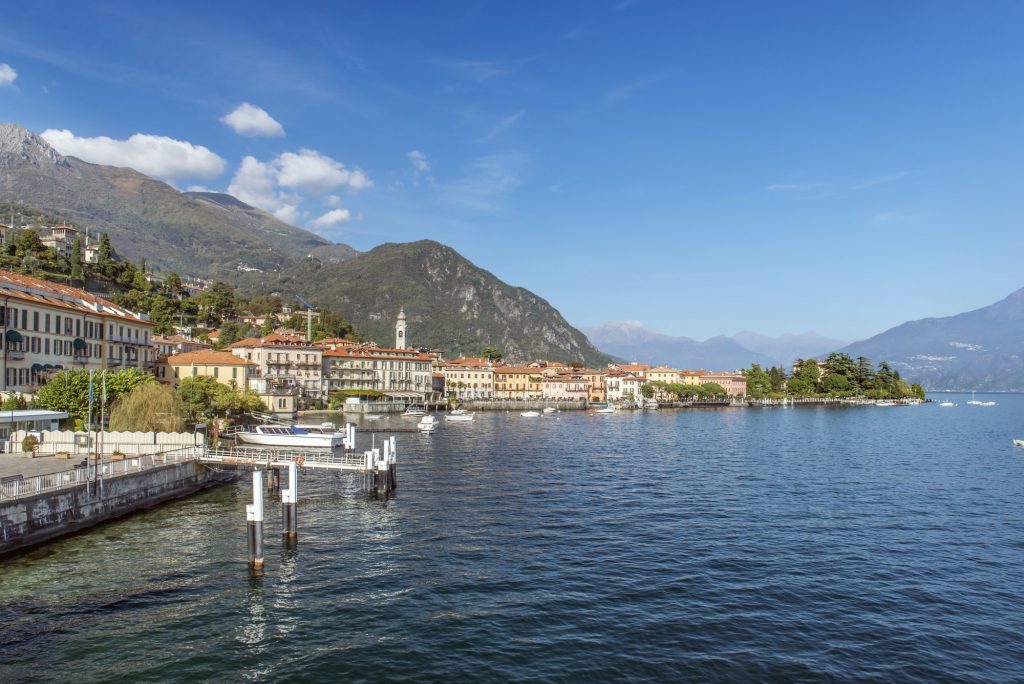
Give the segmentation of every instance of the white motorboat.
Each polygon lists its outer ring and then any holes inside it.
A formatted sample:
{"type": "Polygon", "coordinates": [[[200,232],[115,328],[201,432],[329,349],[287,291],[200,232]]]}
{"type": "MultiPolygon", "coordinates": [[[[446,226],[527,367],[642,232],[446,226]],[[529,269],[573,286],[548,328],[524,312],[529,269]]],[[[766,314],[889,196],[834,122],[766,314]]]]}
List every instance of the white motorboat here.
{"type": "Polygon", "coordinates": [[[310,432],[298,426],[264,425],[257,425],[250,431],[241,431],[235,434],[238,440],[245,443],[266,446],[310,448],[335,448],[343,445],[345,438],[344,433],[332,432],[310,432]]]}
{"type": "Polygon", "coordinates": [[[427,415],[425,409],[421,407],[417,406],[409,406],[406,410],[402,415],[402,417],[421,417],[427,415]]]}
{"type": "Polygon", "coordinates": [[[452,409],[449,413],[449,415],[457,416],[458,415],[466,415],[471,413],[466,409],[461,408],[452,409]]]}
{"type": "Polygon", "coordinates": [[[985,402],[977,402],[977,404],[975,405],[988,407],[989,406],[995,406],[997,402],[991,401],[987,401],[985,402]]]}
{"type": "Polygon", "coordinates": [[[431,415],[424,415],[417,424],[417,429],[422,432],[433,432],[439,426],[439,422],[435,416],[431,415]]]}
{"type": "Polygon", "coordinates": [[[531,418],[536,417],[540,417],[541,413],[537,411],[526,411],[520,413],[521,416],[531,418]]]}
{"type": "Polygon", "coordinates": [[[618,410],[611,406],[606,406],[606,407],[595,410],[595,413],[604,414],[609,414],[614,413],[618,410]]]}
{"type": "Polygon", "coordinates": [[[879,407],[892,407],[897,405],[894,401],[885,400],[875,401],[875,405],[879,407]]]}
{"type": "Polygon", "coordinates": [[[977,401],[975,398],[975,393],[976,392],[972,391],[972,395],[971,400],[967,401],[966,404],[971,405],[984,405],[982,401],[977,401]]]}
{"type": "Polygon", "coordinates": [[[943,407],[954,407],[957,405],[954,403],[949,401],[946,401],[939,403],[938,406],[943,407]]]}
{"type": "Polygon", "coordinates": [[[461,413],[456,413],[452,412],[445,416],[445,421],[458,422],[470,422],[474,420],[474,414],[469,412],[461,413]]]}
{"type": "Polygon", "coordinates": [[[1024,447],[1024,439],[1013,439],[1013,445],[1016,447],[1024,447]]]}

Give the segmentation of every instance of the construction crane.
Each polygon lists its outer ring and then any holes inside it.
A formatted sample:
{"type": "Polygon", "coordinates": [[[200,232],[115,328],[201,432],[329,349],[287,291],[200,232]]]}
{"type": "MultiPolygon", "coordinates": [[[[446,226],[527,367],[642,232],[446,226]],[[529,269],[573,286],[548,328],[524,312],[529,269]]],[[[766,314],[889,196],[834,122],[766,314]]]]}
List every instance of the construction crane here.
{"type": "Polygon", "coordinates": [[[307,341],[312,342],[312,315],[315,307],[298,294],[294,294],[295,297],[298,302],[307,308],[307,341]]]}

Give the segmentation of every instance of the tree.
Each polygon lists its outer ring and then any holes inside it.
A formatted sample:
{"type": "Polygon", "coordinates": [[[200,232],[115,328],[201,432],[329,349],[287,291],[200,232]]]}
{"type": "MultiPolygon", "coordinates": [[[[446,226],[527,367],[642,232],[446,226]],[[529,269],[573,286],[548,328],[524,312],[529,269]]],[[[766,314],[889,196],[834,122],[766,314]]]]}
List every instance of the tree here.
{"type": "Polygon", "coordinates": [[[169,295],[173,297],[179,297],[183,292],[183,284],[179,274],[175,272],[171,272],[165,280],[165,286],[169,295]]]}
{"type": "Polygon", "coordinates": [[[101,237],[97,253],[97,263],[103,265],[108,264],[112,259],[112,251],[111,242],[108,234],[104,232],[101,237]]]}
{"type": "Polygon", "coordinates": [[[21,231],[15,243],[16,255],[23,258],[27,256],[38,256],[44,249],[38,233],[34,230],[30,229],[26,229],[21,231]]]}
{"type": "Polygon", "coordinates": [[[265,405],[256,394],[240,390],[235,386],[226,385],[209,376],[192,376],[182,380],[178,388],[178,395],[184,406],[187,415],[193,420],[203,417],[223,416],[229,413],[236,414],[267,410],[265,405]]]}
{"type": "Polygon", "coordinates": [[[481,355],[490,361],[493,362],[503,359],[503,353],[495,347],[487,345],[481,351],[481,355]]]}
{"type": "Polygon", "coordinates": [[[70,277],[72,281],[81,281],[84,279],[83,275],[82,258],[83,242],[80,237],[75,239],[71,247],[70,264],[70,277]]]}
{"type": "Polygon", "coordinates": [[[751,397],[760,398],[767,396],[772,390],[772,382],[769,374],[762,369],[760,364],[755,363],[750,367],[752,368],[742,371],[747,380],[747,392],[751,397]]]}
{"type": "MultiPolygon", "coordinates": [[[[268,314],[260,328],[259,332],[261,336],[266,336],[272,334],[274,330],[274,316],[268,314]]],[[[314,339],[316,339],[316,334],[314,331],[314,339]]],[[[323,339],[322,337],[318,339],[323,339]]]]}
{"type": "Polygon", "coordinates": [[[110,421],[110,429],[116,431],[131,431],[180,432],[184,431],[184,408],[178,395],[171,387],[157,383],[145,383],[139,385],[129,393],[118,400],[111,410],[110,421]]]}
{"type": "Polygon", "coordinates": [[[650,383],[644,383],[640,389],[641,395],[645,398],[652,398],[655,393],[655,387],[650,383]]]}
{"type": "Polygon", "coordinates": [[[229,284],[219,281],[214,283],[197,298],[204,312],[204,320],[208,323],[217,324],[228,318],[232,318],[237,315],[237,305],[234,290],[229,284]]]}
{"type": "MultiPolygon", "coordinates": [[[[86,370],[72,370],[63,371],[55,375],[36,392],[36,403],[41,408],[58,411],[64,411],[77,418],[87,419],[89,404],[89,386],[90,372],[86,370]]],[[[107,407],[141,384],[155,382],[154,378],[135,368],[128,368],[117,372],[103,371],[93,373],[93,400],[94,418],[99,415],[104,381],[106,377],[107,407]]]]}

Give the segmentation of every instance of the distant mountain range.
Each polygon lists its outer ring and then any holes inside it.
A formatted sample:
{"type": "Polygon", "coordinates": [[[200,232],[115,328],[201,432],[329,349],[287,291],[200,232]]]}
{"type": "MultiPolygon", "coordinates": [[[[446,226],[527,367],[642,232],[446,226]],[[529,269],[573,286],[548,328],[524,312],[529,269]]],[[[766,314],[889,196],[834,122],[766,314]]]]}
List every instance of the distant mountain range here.
{"type": "Polygon", "coordinates": [[[383,245],[364,254],[282,221],[227,194],[183,192],[131,169],[97,165],[57,153],[44,139],[15,124],[0,124],[0,199],[16,202],[66,219],[97,234],[107,231],[119,255],[136,262],[143,258],[159,272],[222,279],[255,294],[302,295],[315,304],[332,307],[348,318],[365,338],[387,345],[393,342],[395,316],[403,305],[408,315],[410,342],[418,346],[437,347],[456,353],[475,354],[488,344],[502,350],[510,360],[542,358],[602,365],[609,360],[544,299],[524,289],[507,285],[465,259],[451,248],[432,241],[383,245]]]}
{"type": "Polygon", "coordinates": [[[748,367],[754,362],[766,367],[776,364],[789,369],[794,359],[822,355],[843,345],[841,341],[829,339],[813,333],[798,335],[784,335],[776,339],[751,332],[742,332],[734,337],[717,336],[701,342],[685,337],[674,337],[652,332],[637,321],[608,322],[600,326],[581,328],[599,349],[624,360],[689,369],[733,370],[748,367]]]}
{"type": "Polygon", "coordinates": [[[853,356],[865,356],[875,361],[888,360],[903,376],[931,390],[1024,391],[1024,287],[997,303],[972,311],[944,318],[929,318],[905,323],[868,339],[852,344],[841,350],[853,356]]]}

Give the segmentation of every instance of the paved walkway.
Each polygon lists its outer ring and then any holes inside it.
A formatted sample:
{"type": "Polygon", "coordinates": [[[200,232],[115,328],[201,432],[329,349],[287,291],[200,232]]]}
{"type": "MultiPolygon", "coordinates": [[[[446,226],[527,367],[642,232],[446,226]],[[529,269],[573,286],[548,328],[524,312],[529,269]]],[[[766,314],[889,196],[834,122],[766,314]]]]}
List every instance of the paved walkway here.
{"type": "Polygon", "coordinates": [[[20,474],[27,478],[32,476],[46,474],[73,469],[76,462],[80,462],[83,458],[73,459],[58,459],[52,456],[38,456],[34,458],[29,458],[20,453],[1,453],[0,458],[0,478],[20,474]]]}

